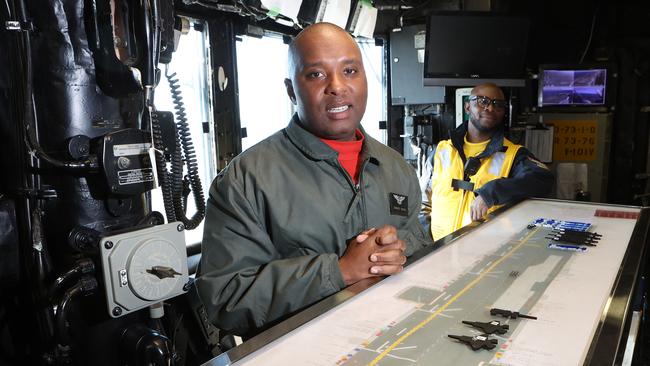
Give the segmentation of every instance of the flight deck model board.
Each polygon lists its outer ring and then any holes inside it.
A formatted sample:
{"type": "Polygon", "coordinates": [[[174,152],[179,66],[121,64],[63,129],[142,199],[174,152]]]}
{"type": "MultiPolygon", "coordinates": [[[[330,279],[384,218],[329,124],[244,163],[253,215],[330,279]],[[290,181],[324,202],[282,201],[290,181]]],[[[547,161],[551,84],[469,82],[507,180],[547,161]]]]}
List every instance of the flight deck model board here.
{"type": "Polygon", "coordinates": [[[402,273],[385,279],[354,296],[336,295],[324,301],[336,305],[326,311],[318,304],[303,313],[320,312],[312,320],[289,332],[292,318],[210,361],[206,365],[445,365],[583,365],[604,354],[613,359],[624,350],[618,349],[623,325],[609,323],[607,313],[619,311],[624,319],[628,308],[648,223],[648,213],[640,208],[547,200],[527,200],[501,212],[484,223],[463,229],[444,245],[411,263],[402,273]],[[564,239],[574,239],[579,231],[596,232],[582,245],[553,240],[565,231],[564,239]],[[494,348],[474,350],[451,334],[494,344],[494,348]],[[489,313],[492,308],[506,309],[538,318],[505,317],[489,313]],[[485,336],[485,330],[469,324],[473,322],[491,323],[502,331],[485,336]]]}

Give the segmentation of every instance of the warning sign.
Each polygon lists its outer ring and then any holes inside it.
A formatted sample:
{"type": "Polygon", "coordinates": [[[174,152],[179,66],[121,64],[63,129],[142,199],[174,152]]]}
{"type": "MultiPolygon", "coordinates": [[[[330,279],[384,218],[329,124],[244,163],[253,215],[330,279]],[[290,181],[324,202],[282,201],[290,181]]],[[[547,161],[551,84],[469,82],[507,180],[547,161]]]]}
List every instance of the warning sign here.
{"type": "Polygon", "coordinates": [[[545,122],[549,125],[554,125],[553,161],[591,161],[596,159],[597,155],[597,124],[596,120],[556,120],[545,122]]]}

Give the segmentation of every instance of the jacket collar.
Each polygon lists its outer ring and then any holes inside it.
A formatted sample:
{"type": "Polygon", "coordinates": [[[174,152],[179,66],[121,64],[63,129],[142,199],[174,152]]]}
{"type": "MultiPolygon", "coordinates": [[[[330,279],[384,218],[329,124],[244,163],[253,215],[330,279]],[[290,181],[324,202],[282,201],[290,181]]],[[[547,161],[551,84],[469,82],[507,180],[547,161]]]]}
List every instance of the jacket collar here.
{"type": "MultiPolygon", "coordinates": [[[[306,155],[315,160],[338,160],[338,153],[302,126],[297,114],[294,114],[289,124],[285,129],[285,133],[295,146],[296,146],[306,155]]],[[[361,160],[369,159],[372,162],[379,164],[379,153],[375,144],[379,144],[367,134],[360,124],[359,128],[365,137],[361,153],[361,160]]]]}
{"type": "MultiPolygon", "coordinates": [[[[466,121],[454,130],[450,132],[450,138],[454,147],[458,152],[464,163],[467,159],[464,154],[464,139],[468,129],[467,124],[470,123],[466,121]]],[[[499,128],[494,133],[484,152],[480,154],[483,157],[487,157],[499,151],[502,151],[504,138],[503,128],[499,128]]]]}

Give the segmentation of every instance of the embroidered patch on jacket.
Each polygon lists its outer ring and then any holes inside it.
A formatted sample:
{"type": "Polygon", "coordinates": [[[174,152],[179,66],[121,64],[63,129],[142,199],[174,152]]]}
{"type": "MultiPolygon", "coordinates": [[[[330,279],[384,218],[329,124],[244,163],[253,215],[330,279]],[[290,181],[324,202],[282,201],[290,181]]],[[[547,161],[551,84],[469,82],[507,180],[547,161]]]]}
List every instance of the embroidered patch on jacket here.
{"type": "Polygon", "coordinates": [[[408,196],[394,193],[389,193],[389,197],[390,213],[391,215],[408,216],[408,196]]]}
{"type": "Polygon", "coordinates": [[[534,164],[541,168],[548,170],[548,167],[543,163],[542,162],[531,157],[528,157],[529,160],[534,164]]]}

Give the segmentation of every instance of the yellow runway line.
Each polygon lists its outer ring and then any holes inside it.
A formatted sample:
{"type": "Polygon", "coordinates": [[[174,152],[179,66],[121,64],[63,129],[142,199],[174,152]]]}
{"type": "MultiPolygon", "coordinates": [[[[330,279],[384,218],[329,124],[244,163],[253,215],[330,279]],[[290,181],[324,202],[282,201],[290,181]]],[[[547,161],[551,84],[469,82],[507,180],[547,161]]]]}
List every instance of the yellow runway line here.
{"type": "Polygon", "coordinates": [[[424,320],[418,324],[395,341],[393,344],[388,347],[367,365],[369,366],[374,366],[392,350],[418,330],[427,324],[454,302],[466,292],[477,284],[485,275],[491,271],[504,260],[510,256],[528,241],[532,235],[538,231],[540,227],[537,227],[527,235],[519,244],[514,247],[507,253],[497,260],[495,262],[455,295],[446,303],[424,320]]]}

